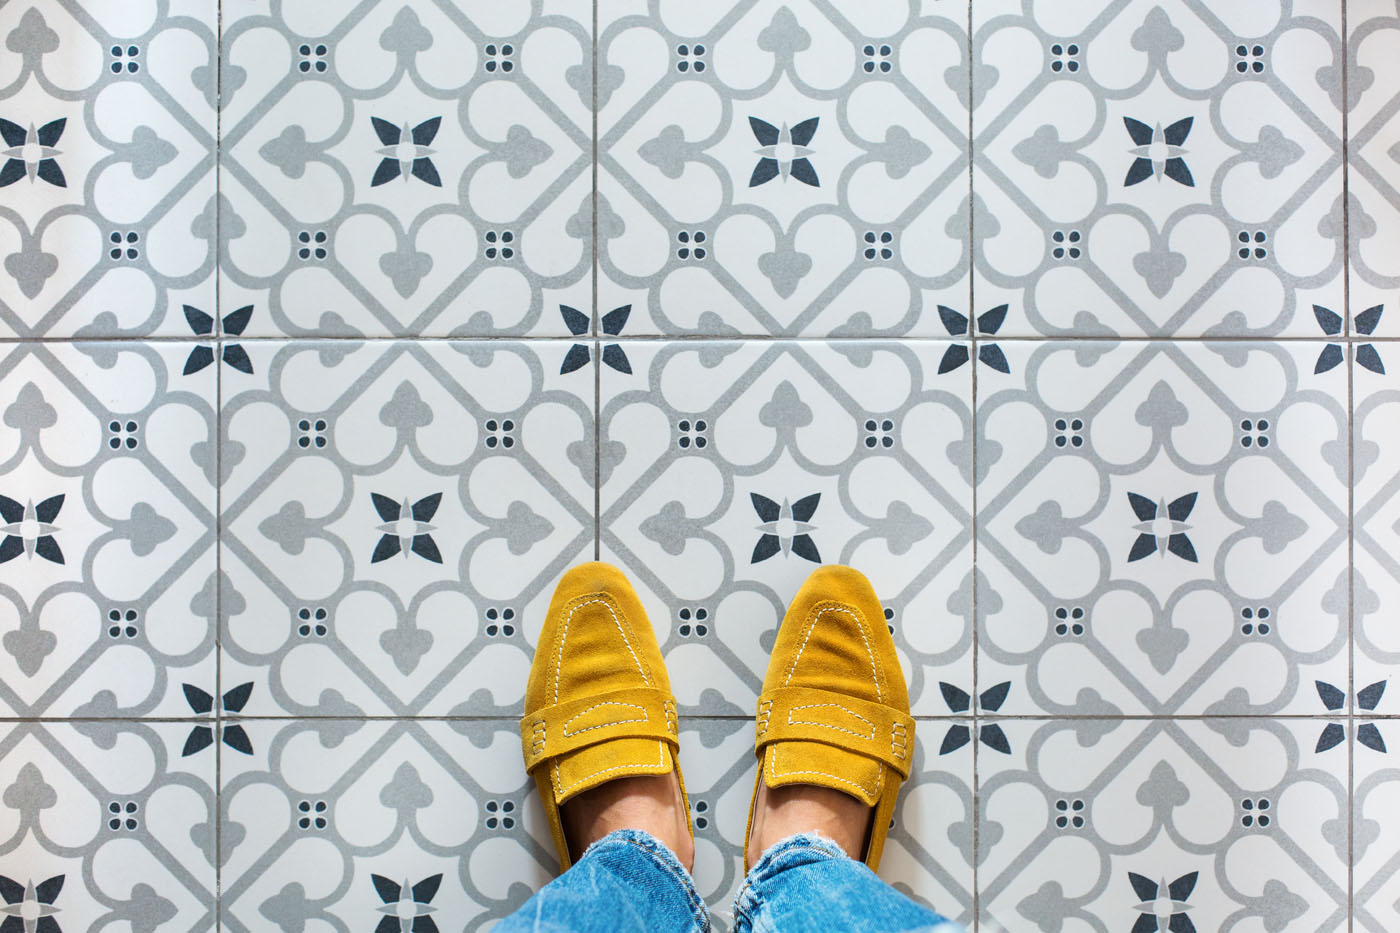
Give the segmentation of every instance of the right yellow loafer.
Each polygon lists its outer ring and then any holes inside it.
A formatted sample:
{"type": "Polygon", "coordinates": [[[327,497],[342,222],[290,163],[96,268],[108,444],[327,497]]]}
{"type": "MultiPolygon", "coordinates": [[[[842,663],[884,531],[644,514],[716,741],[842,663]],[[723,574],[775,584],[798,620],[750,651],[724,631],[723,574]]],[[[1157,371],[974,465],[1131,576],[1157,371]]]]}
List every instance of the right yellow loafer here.
{"type": "Polygon", "coordinates": [[[907,687],[877,595],[864,575],[848,566],[825,566],[814,571],[795,596],[779,628],[758,702],[755,745],[759,768],[745,839],[751,835],[759,780],[771,788],[800,784],[815,785],[839,790],[874,808],[864,853],[848,853],[877,870],[901,783],[908,777],[914,744],[915,722],[909,714],[907,687]]]}
{"type": "Polygon", "coordinates": [[[537,645],[526,688],[525,715],[520,722],[525,767],[537,784],[563,871],[571,865],[570,849],[562,828],[559,807],[574,796],[622,776],[677,773],[689,829],[689,807],[678,763],[678,730],[676,706],[658,643],[638,596],[620,570],[608,564],[593,561],[566,571],[555,590],[537,645]]]}

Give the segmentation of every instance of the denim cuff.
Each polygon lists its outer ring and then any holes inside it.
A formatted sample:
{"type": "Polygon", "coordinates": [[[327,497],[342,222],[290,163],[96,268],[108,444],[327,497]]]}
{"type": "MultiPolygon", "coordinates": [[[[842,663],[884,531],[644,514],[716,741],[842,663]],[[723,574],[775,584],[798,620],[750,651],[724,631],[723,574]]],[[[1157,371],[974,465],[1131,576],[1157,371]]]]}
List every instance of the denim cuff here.
{"type": "Polygon", "coordinates": [[[651,859],[657,867],[673,878],[679,888],[683,891],[695,914],[697,928],[708,929],[708,915],[703,900],[696,890],[691,876],[671,849],[655,837],[643,830],[631,829],[620,829],[609,833],[588,846],[578,861],[581,862],[592,854],[604,855],[612,851],[639,850],[651,859]]]}
{"type": "Polygon", "coordinates": [[[589,845],[580,858],[586,857],[596,849],[616,844],[630,844],[640,847],[658,861],[663,863],[663,867],[677,875],[692,887],[689,873],[680,862],[672,850],[658,839],[645,831],[636,829],[619,829],[611,832],[589,845]]]}
{"type": "Polygon", "coordinates": [[[813,832],[795,834],[779,840],[766,849],[757,862],[751,867],[735,897],[733,908],[735,918],[747,918],[752,924],[752,914],[757,906],[755,902],[755,887],[791,865],[794,861],[805,864],[824,859],[845,859],[849,858],[842,848],[834,841],[813,832]]]}
{"type": "MultiPolygon", "coordinates": [[[[769,847],[747,874],[734,902],[736,929],[755,930],[755,917],[786,883],[775,878],[786,871],[800,869],[820,863],[842,863],[824,867],[805,881],[797,882],[798,900],[803,899],[802,886],[821,885],[812,878],[832,878],[834,873],[845,880],[847,894],[862,884],[861,896],[865,898],[841,906],[841,910],[823,915],[823,907],[808,908],[805,904],[800,914],[811,912],[810,919],[818,922],[818,926],[802,925],[803,929],[826,927],[834,929],[896,929],[919,933],[965,933],[962,927],[948,922],[926,907],[917,904],[879,880],[863,863],[853,859],[834,841],[811,831],[786,837],[769,847]]],[[[787,918],[792,916],[793,889],[789,889],[777,899],[784,902],[787,918]]]]}
{"type": "Polygon", "coordinates": [[[751,877],[762,877],[771,873],[775,864],[781,861],[786,854],[795,850],[815,850],[833,858],[847,858],[851,857],[836,842],[815,832],[804,832],[795,834],[779,840],[766,849],[750,870],[751,877]]]}

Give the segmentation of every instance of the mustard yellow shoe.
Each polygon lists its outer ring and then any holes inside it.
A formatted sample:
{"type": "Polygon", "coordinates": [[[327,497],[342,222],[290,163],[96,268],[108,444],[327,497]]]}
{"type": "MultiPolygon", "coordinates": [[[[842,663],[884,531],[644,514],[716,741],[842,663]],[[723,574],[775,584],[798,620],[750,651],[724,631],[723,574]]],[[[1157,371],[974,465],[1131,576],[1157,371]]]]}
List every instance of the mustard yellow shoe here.
{"type": "Polygon", "coordinates": [[[795,596],[779,628],[758,702],[755,749],[760,764],[745,839],[751,835],[759,780],[771,788],[797,784],[815,785],[839,790],[875,808],[864,853],[848,853],[877,870],[901,783],[908,777],[914,744],[915,722],[909,714],[907,687],[879,602],[868,580],[858,571],[846,566],[825,566],[814,571],[795,596]]]}
{"type": "Polygon", "coordinates": [[[557,585],[541,632],[527,683],[521,733],[526,770],[535,778],[563,871],[572,863],[558,808],[569,799],[606,782],[626,776],[677,773],[689,825],[689,807],[679,769],[676,706],[658,643],[637,595],[623,574],[610,564],[592,562],[569,569],[557,585]]]}

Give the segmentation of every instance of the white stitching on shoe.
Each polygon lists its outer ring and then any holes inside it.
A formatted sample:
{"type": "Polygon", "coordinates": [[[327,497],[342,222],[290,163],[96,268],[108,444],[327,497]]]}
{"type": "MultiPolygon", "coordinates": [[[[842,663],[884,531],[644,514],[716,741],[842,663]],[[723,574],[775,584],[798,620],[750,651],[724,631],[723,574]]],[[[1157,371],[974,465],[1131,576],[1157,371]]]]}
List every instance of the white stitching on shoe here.
{"type": "MultiPolygon", "coordinates": [[[[869,789],[862,785],[849,779],[825,772],[814,770],[799,770],[779,772],[776,768],[777,749],[784,743],[778,742],[768,748],[767,763],[771,779],[796,775],[812,775],[821,776],[857,788],[863,793],[879,798],[883,787],[884,767],[880,767],[874,790],[869,789]]],[[[775,786],[770,780],[769,787],[775,786]]]]}
{"type": "Polygon", "coordinates": [[[902,761],[906,757],[907,751],[907,737],[905,724],[901,721],[897,721],[892,724],[891,747],[891,754],[895,757],[902,761]]]}
{"type": "Polygon", "coordinates": [[[790,708],[788,720],[790,725],[812,725],[831,729],[870,741],[874,741],[875,727],[871,721],[840,704],[828,703],[830,704],[809,704],[790,708]],[[807,709],[823,709],[826,708],[834,708],[842,710],[853,717],[860,720],[870,727],[868,736],[830,723],[804,719],[800,720],[794,720],[793,715],[796,711],[807,709]]]}
{"type": "Polygon", "coordinates": [[[533,726],[532,733],[532,755],[537,758],[541,757],[544,750],[547,738],[545,721],[541,719],[536,721],[533,726]]]}
{"type": "Polygon", "coordinates": [[[567,616],[556,647],[554,667],[554,704],[558,704],[559,681],[562,662],[562,655],[569,625],[575,613],[584,606],[595,604],[601,604],[607,609],[624,641],[646,685],[651,687],[651,680],[632,646],[624,628],[609,600],[602,598],[590,598],[576,603],[571,607],[567,616]]]}
{"type": "Polygon", "coordinates": [[[589,707],[580,712],[566,721],[563,727],[563,734],[567,736],[580,734],[596,729],[628,723],[648,721],[649,717],[644,707],[634,704],[615,702],[602,702],[589,707]],[[640,711],[641,718],[623,718],[571,731],[570,725],[590,712],[605,706],[615,706],[640,711]]]}
{"type": "MultiPolygon", "coordinates": [[[[564,787],[559,786],[559,766],[557,757],[553,762],[553,780],[556,803],[563,794],[582,783],[603,774],[635,768],[648,768],[653,766],[643,762],[630,763],[602,769],[591,774],[581,777],[564,787]]],[[[659,753],[657,766],[664,764],[666,743],[658,740],[658,747],[659,753]]]]}
{"type": "Polygon", "coordinates": [[[857,609],[843,605],[825,607],[812,614],[803,638],[802,644],[792,662],[782,686],[788,686],[795,672],[795,668],[803,653],[818,620],[828,612],[843,612],[849,615],[856,623],[872,665],[872,677],[878,700],[883,702],[879,664],[871,648],[865,632],[865,620],[857,609]]]}
{"type": "Polygon", "coordinates": [[[762,700],[759,705],[757,731],[758,736],[766,733],[771,715],[771,711],[773,704],[773,700],[762,700]]]}

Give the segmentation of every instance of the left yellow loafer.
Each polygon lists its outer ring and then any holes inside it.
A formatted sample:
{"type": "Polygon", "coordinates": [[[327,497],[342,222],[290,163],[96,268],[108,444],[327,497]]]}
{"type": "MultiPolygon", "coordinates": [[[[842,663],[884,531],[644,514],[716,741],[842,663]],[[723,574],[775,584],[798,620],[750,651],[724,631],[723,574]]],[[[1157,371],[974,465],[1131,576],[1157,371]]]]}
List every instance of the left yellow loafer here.
{"type": "Polygon", "coordinates": [[[569,569],[557,585],[539,638],[525,693],[525,714],[520,724],[526,770],[536,781],[563,870],[571,865],[570,849],[562,827],[559,807],[572,797],[619,777],[676,772],[689,823],[689,806],[678,762],[678,733],[676,705],[656,637],[638,597],[622,572],[607,563],[592,562],[569,569]]]}

